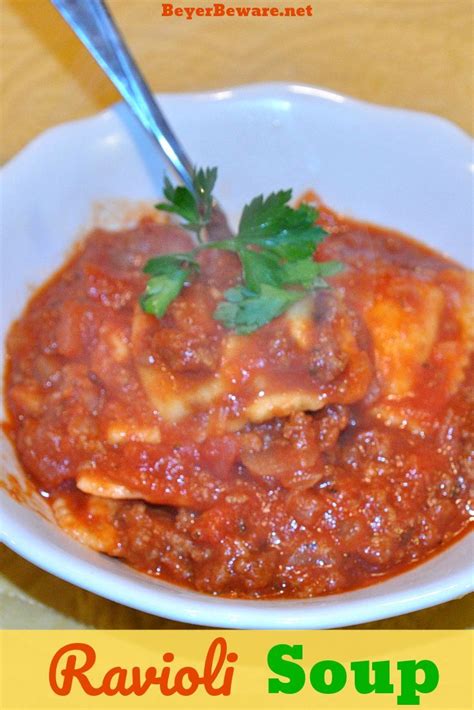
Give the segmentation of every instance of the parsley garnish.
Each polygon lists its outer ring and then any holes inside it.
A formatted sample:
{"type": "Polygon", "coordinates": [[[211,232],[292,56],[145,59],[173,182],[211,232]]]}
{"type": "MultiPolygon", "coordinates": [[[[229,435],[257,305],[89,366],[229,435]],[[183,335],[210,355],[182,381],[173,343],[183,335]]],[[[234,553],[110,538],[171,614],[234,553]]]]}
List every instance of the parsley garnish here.
{"type": "Polygon", "coordinates": [[[180,215],[185,221],[182,226],[196,233],[199,244],[190,253],[165,255],[150,259],[143,270],[150,278],[140,302],[144,311],[161,319],[170,304],[180,293],[184,285],[199,269],[196,255],[204,249],[221,249],[234,252],[239,256],[242,266],[242,283],[226,291],[214,314],[224,326],[241,334],[251,333],[280,315],[294,303],[303,298],[313,289],[329,287],[325,277],[338,273],[344,267],[337,261],[317,262],[313,259],[314,250],[328,236],[326,231],[315,224],[318,214],[314,207],[304,204],[295,209],[288,204],[292,196],[291,189],[272,193],[266,198],[261,195],[255,198],[243,209],[237,233],[233,239],[210,242],[204,242],[205,231],[211,218],[213,201],[212,193],[217,177],[217,168],[195,171],[193,181],[194,193],[185,187],[173,187],[169,180],[165,178],[164,195],[169,202],[157,204],[156,208],[180,215]]]}
{"type": "Polygon", "coordinates": [[[179,215],[185,220],[184,228],[196,233],[199,242],[203,242],[203,233],[210,220],[212,212],[212,193],[217,177],[217,168],[195,170],[193,177],[193,192],[182,186],[174,187],[166,176],[165,179],[163,193],[169,202],[158,203],[155,208],[179,215]]]}
{"type": "Polygon", "coordinates": [[[147,284],[145,293],[141,296],[140,303],[143,310],[160,318],[164,315],[171,302],[178,296],[191,272],[199,270],[199,265],[190,254],[177,254],[159,256],[149,260],[144,267],[144,272],[151,276],[147,284]]]}
{"type": "Polygon", "coordinates": [[[214,317],[223,323],[225,327],[235,330],[238,334],[246,334],[251,333],[280,315],[292,304],[301,299],[301,292],[286,290],[278,287],[263,283],[260,287],[258,292],[253,291],[241,285],[230,289],[225,293],[226,300],[221,302],[214,313],[214,317]]]}

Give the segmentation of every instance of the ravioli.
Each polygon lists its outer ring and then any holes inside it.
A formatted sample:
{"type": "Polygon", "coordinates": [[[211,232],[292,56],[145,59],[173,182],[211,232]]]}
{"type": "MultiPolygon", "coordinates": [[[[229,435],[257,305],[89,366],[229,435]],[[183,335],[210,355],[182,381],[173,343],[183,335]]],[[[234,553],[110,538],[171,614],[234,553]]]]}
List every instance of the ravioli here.
{"type": "Polygon", "coordinates": [[[414,433],[424,435],[430,431],[437,413],[461,385],[474,345],[474,317],[472,311],[474,292],[472,275],[449,269],[439,273],[428,282],[410,275],[385,275],[376,291],[373,305],[366,310],[365,319],[373,341],[376,370],[382,387],[382,394],[373,409],[375,415],[387,425],[408,429],[414,433]]]}
{"type": "Polygon", "coordinates": [[[374,304],[366,311],[366,321],[373,340],[376,369],[381,378],[385,394],[398,398],[413,395],[413,387],[423,365],[428,360],[438,335],[440,319],[444,305],[444,295],[439,287],[412,278],[395,276],[387,276],[382,285],[376,292],[374,304]]]}
{"type": "Polygon", "coordinates": [[[58,524],[65,532],[77,541],[93,549],[111,556],[121,556],[119,536],[113,524],[113,519],[117,509],[117,504],[113,501],[103,497],[85,496],[78,501],[77,495],[63,494],[55,497],[52,504],[53,513],[58,524]]]}
{"type": "MultiPolygon", "coordinates": [[[[221,326],[214,325],[216,331],[208,346],[214,350],[206,358],[215,364],[215,369],[204,366],[186,369],[179,360],[178,367],[163,359],[154,343],[156,338],[160,339],[161,322],[137,308],[134,314],[132,332],[132,348],[141,383],[151,405],[165,422],[175,424],[190,415],[211,412],[206,433],[222,433],[239,430],[248,423],[258,423],[304,411],[316,411],[331,403],[349,403],[362,398],[370,382],[372,370],[368,356],[359,346],[357,339],[357,324],[355,315],[348,312],[340,294],[317,294],[299,303],[278,319],[250,335],[241,336],[226,332],[221,326]],[[331,313],[331,319],[324,313],[326,306],[331,313]]],[[[192,332],[193,318],[201,303],[192,300],[192,285],[187,295],[189,302],[185,318],[175,318],[175,329],[184,328],[184,336],[192,332]]],[[[187,343],[184,337],[183,347],[192,347],[192,339],[187,343]]]]}

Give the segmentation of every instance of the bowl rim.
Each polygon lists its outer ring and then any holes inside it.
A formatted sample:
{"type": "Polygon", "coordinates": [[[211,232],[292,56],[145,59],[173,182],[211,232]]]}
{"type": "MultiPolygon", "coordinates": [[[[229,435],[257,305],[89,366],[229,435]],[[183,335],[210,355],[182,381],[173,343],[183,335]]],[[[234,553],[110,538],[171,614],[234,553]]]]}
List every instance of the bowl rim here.
{"type": "MultiPolygon", "coordinates": [[[[15,552],[42,569],[70,583],[111,600],[148,613],[187,623],[209,626],[217,625],[227,628],[272,629],[333,628],[364,623],[411,612],[437,605],[468,593],[474,589],[474,575],[468,567],[450,575],[448,579],[417,585],[414,590],[407,589],[402,592],[388,592],[387,598],[364,599],[364,591],[383,585],[384,581],[354,591],[304,600],[246,600],[217,597],[185,589],[185,604],[178,600],[175,585],[163,583],[161,587],[140,596],[140,602],[134,596],[135,578],[124,578],[118,568],[99,572],[93,562],[80,561],[71,553],[41,538],[36,540],[33,534],[22,527],[14,517],[6,515],[0,523],[0,540],[15,552]],[[275,623],[275,610],[282,613],[275,623]],[[273,614],[267,613],[270,605],[273,614]]],[[[472,143],[472,138],[461,128],[447,119],[430,113],[372,103],[320,87],[297,83],[275,82],[261,82],[205,91],[156,94],[160,100],[208,102],[247,98],[273,98],[280,95],[299,96],[303,95],[347,107],[429,121],[472,143]]],[[[5,176],[45,138],[64,128],[88,126],[111,117],[124,106],[123,102],[118,102],[88,117],[60,123],[45,130],[28,143],[2,166],[1,173],[5,176]]],[[[431,559],[446,552],[446,548],[416,566],[428,565],[431,559]]],[[[461,538],[472,545],[474,535],[469,533],[461,538]]],[[[408,573],[404,571],[390,577],[387,581],[408,573]]],[[[134,571],[140,578],[153,579],[134,571]]],[[[123,566],[117,560],[111,560],[112,564],[123,566]]],[[[449,547],[459,544],[460,540],[452,543],[449,547]]]]}
{"type": "MultiPolygon", "coordinates": [[[[0,533],[1,542],[34,565],[63,580],[97,595],[139,611],[189,624],[234,629],[270,630],[315,629],[322,630],[358,625],[425,609],[466,595],[474,590],[473,572],[466,568],[453,575],[447,580],[419,584],[415,588],[389,594],[386,598],[365,599],[364,592],[378,587],[408,573],[408,569],[371,585],[343,593],[304,599],[249,600],[228,598],[204,594],[156,579],[127,566],[132,575],[125,578],[122,573],[124,563],[117,559],[107,558],[112,569],[98,571],[93,561],[78,560],[75,555],[41,538],[36,540],[30,532],[18,534],[6,527],[0,533]],[[144,594],[141,589],[140,600],[136,598],[136,579],[148,583],[144,594]],[[183,595],[178,603],[177,591],[183,595]],[[160,596],[160,605],[155,604],[160,596]]],[[[445,549],[435,553],[425,561],[417,563],[414,567],[423,567],[463,540],[474,549],[474,532],[468,532],[445,549]]],[[[50,525],[63,537],[64,533],[51,521],[50,525]]],[[[68,542],[81,549],[82,545],[67,537],[68,542]]],[[[99,553],[89,550],[93,556],[99,553]]]]}
{"type": "MultiPolygon", "coordinates": [[[[474,138],[460,126],[449,119],[431,112],[376,103],[334,90],[302,82],[267,81],[230,85],[209,90],[182,92],[153,92],[158,101],[166,101],[167,99],[180,101],[189,100],[198,102],[202,101],[231,100],[237,97],[259,97],[274,98],[276,92],[292,95],[306,95],[320,100],[379,112],[392,113],[416,119],[425,119],[444,127],[457,133],[459,137],[470,140],[474,145],[474,138]]],[[[0,166],[0,175],[6,170],[41,140],[60,129],[92,123],[98,119],[105,120],[126,106],[124,102],[119,100],[96,112],[79,118],[61,121],[42,130],[17,151],[0,166]]]]}

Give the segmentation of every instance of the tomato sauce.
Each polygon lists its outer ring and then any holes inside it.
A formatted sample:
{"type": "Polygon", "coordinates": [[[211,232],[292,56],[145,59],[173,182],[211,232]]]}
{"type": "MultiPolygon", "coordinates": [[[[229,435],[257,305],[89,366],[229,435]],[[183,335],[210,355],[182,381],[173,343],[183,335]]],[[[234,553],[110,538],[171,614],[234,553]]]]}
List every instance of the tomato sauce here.
{"type": "Polygon", "coordinates": [[[308,597],[344,591],[376,581],[439,550],[468,528],[474,457],[472,284],[469,273],[444,257],[392,231],[348,220],[322,207],[319,219],[330,235],[317,251],[316,259],[339,259],[346,269],[329,280],[332,284],[249,336],[234,336],[212,317],[223,292],[239,280],[239,266],[233,255],[210,251],[201,255],[201,270],[160,320],[143,313],[137,304],[146,282],[142,269],[150,256],[191,249],[190,237],[180,229],[144,218],[135,228],[121,232],[92,231],[63,268],[32,297],[20,319],[11,327],[7,345],[6,398],[10,418],[8,429],[23,467],[40,490],[46,492],[58,524],[74,538],[152,575],[211,594],[255,598],[308,597]]]}

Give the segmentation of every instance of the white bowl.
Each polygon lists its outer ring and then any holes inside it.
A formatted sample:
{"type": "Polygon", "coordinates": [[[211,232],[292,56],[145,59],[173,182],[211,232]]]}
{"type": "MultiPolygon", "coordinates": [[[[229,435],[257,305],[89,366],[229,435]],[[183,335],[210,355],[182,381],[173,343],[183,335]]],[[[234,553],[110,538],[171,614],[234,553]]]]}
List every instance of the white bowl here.
{"type": "MultiPolygon", "coordinates": [[[[459,128],[435,116],[375,106],[309,86],[271,84],[251,86],[205,94],[167,95],[159,97],[170,120],[197,165],[218,165],[220,173],[218,199],[232,218],[248,197],[277,188],[293,186],[295,195],[313,187],[326,203],[344,213],[403,231],[469,265],[471,257],[473,167],[471,163],[472,142],[459,128]]],[[[19,504],[2,490],[0,536],[9,547],[46,571],[107,598],[150,613],[197,624],[247,628],[326,628],[356,624],[413,611],[464,595],[473,589],[472,538],[466,536],[427,562],[393,578],[359,590],[315,599],[286,601],[250,601],[215,598],[180,588],[140,574],[120,562],[91,551],[70,539],[52,523],[44,500],[31,495],[29,507],[19,504]]],[[[116,215],[122,199],[151,202],[160,195],[164,167],[160,156],[122,104],[93,117],[53,128],[35,140],[4,168],[2,177],[3,301],[1,317],[2,334],[21,311],[33,284],[38,284],[58,266],[81,229],[91,223],[91,206],[98,201],[112,203],[111,215],[121,221],[125,214],[116,215]]],[[[25,485],[24,477],[7,440],[2,441],[3,477],[12,474],[25,485]]]]}

